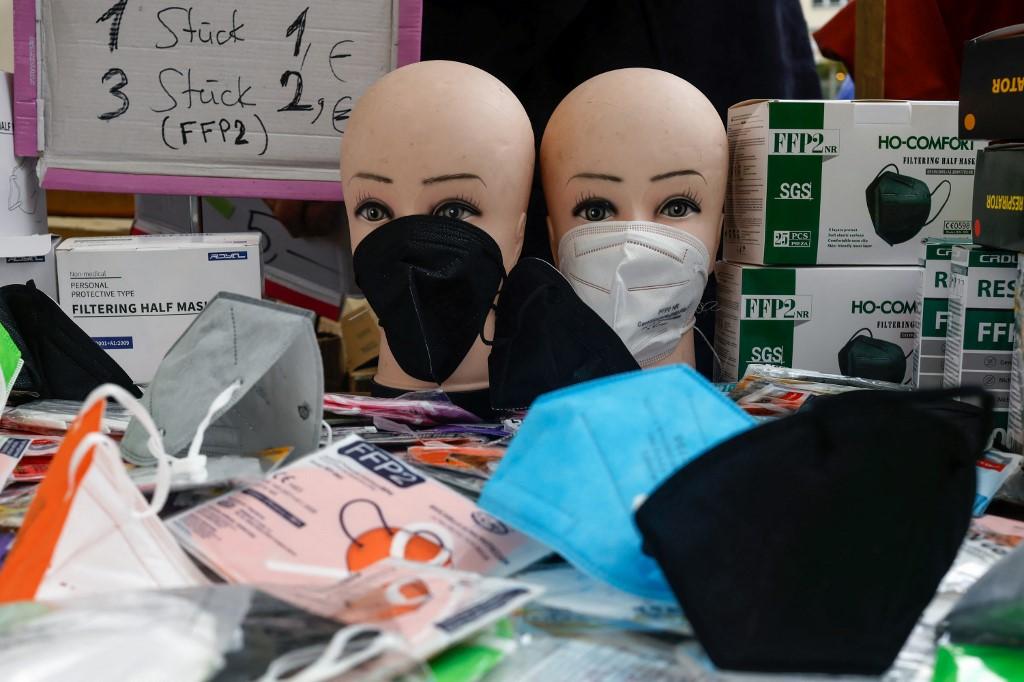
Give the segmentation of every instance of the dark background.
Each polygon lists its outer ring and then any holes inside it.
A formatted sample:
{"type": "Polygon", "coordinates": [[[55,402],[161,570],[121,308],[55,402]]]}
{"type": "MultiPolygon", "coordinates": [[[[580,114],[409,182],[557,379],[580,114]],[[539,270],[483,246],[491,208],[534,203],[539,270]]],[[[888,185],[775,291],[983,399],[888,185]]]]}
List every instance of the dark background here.
{"type": "MultiPolygon", "coordinates": [[[[605,71],[629,67],[646,67],[664,70],[683,77],[705,93],[724,119],[729,105],[751,98],[816,99],[822,97],[806,24],[798,0],[522,0],[515,2],[499,0],[424,0],[422,60],[447,59],[471,64],[491,73],[514,91],[530,114],[538,147],[548,118],[561,99],[582,82],[605,71]]],[[[546,213],[539,175],[535,175],[523,254],[551,260],[545,220],[546,213]]],[[[713,357],[706,343],[696,340],[698,370],[711,376],[713,357]]],[[[714,324],[712,306],[703,305],[696,324],[712,340],[714,324]]],[[[705,302],[716,300],[714,280],[705,291],[705,302]]]]}

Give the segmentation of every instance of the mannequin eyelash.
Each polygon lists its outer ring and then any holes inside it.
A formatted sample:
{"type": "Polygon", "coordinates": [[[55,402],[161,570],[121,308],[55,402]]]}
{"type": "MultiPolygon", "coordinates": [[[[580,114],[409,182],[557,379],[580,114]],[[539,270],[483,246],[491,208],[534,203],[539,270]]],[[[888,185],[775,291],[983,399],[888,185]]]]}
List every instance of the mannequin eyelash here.
{"type": "Polygon", "coordinates": [[[678,198],[685,199],[691,202],[696,206],[698,210],[701,209],[701,201],[699,196],[691,188],[676,194],[671,197],[673,199],[678,198]]]}
{"type": "Polygon", "coordinates": [[[472,198],[463,194],[459,194],[454,197],[454,200],[461,202],[472,208],[478,212],[480,211],[479,204],[472,198]]]}
{"type": "Polygon", "coordinates": [[[607,207],[614,212],[615,208],[614,204],[606,199],[600,198],[596,195],[592,193],[585,193],[577,197],[576,203],[572,210],[574,215],[586,207],[593,205],[598,205],[607,207]]]}

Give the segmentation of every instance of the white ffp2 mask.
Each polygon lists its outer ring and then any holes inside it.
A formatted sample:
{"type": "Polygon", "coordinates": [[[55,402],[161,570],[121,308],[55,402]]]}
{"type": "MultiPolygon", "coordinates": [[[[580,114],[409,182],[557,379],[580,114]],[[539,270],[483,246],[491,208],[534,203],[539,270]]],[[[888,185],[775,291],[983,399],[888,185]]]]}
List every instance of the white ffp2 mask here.
{"type": "Polygon", "coordinates": [[[645,221],[608,221],[581,225],[569,231],[559,244],[559,268],[570,282],[577,294],[613,328],[641,366],[649,366],[665,358],[676,349],[683,335],[693,327],[695,312],[707,282],[710,259],[706,248],[698,238],[680,229],[645,221]]]}

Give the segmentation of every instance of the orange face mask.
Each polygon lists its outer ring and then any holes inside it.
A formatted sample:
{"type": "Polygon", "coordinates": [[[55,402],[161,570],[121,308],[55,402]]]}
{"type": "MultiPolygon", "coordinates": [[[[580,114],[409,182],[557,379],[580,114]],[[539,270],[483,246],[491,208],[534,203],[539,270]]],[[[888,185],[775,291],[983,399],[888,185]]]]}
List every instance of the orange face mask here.
{"type": "Polygon", "coordinates": [[[428,523],[414,524],[398,529],[393,528],[387,523],[379,506],[371,500],[361,498],[347,502],[339,512],[339,521],[342,531],[351,542],[346,552],[346,564],[349,571],[357,572],[381,560],[389,557],[447,567],[452,567],[451,540],[446,541],[447,532],[438,526],[428,523]],[[362,503],[372,506],[381,524],[357,535],[350,532],[346,524],[346,513],[353,505],[362,503]]]}

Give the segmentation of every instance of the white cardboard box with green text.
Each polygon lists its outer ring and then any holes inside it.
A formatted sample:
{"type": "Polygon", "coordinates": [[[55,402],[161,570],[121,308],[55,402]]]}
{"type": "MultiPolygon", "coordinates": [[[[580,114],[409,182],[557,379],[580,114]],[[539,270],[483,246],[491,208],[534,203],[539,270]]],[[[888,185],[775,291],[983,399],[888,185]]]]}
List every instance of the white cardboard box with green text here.
{"type": "Polygon", "coordinates": [[[724,231],[725,259],[737,262],[784,265],[916,265],[921,239],[927,237],[969,237],[976,153],[985,142],[957,138],[957,102],[924,102],[774,101],[762,100],[740,103],[729,109],[728,122],[731,170],[724,231]]]}

